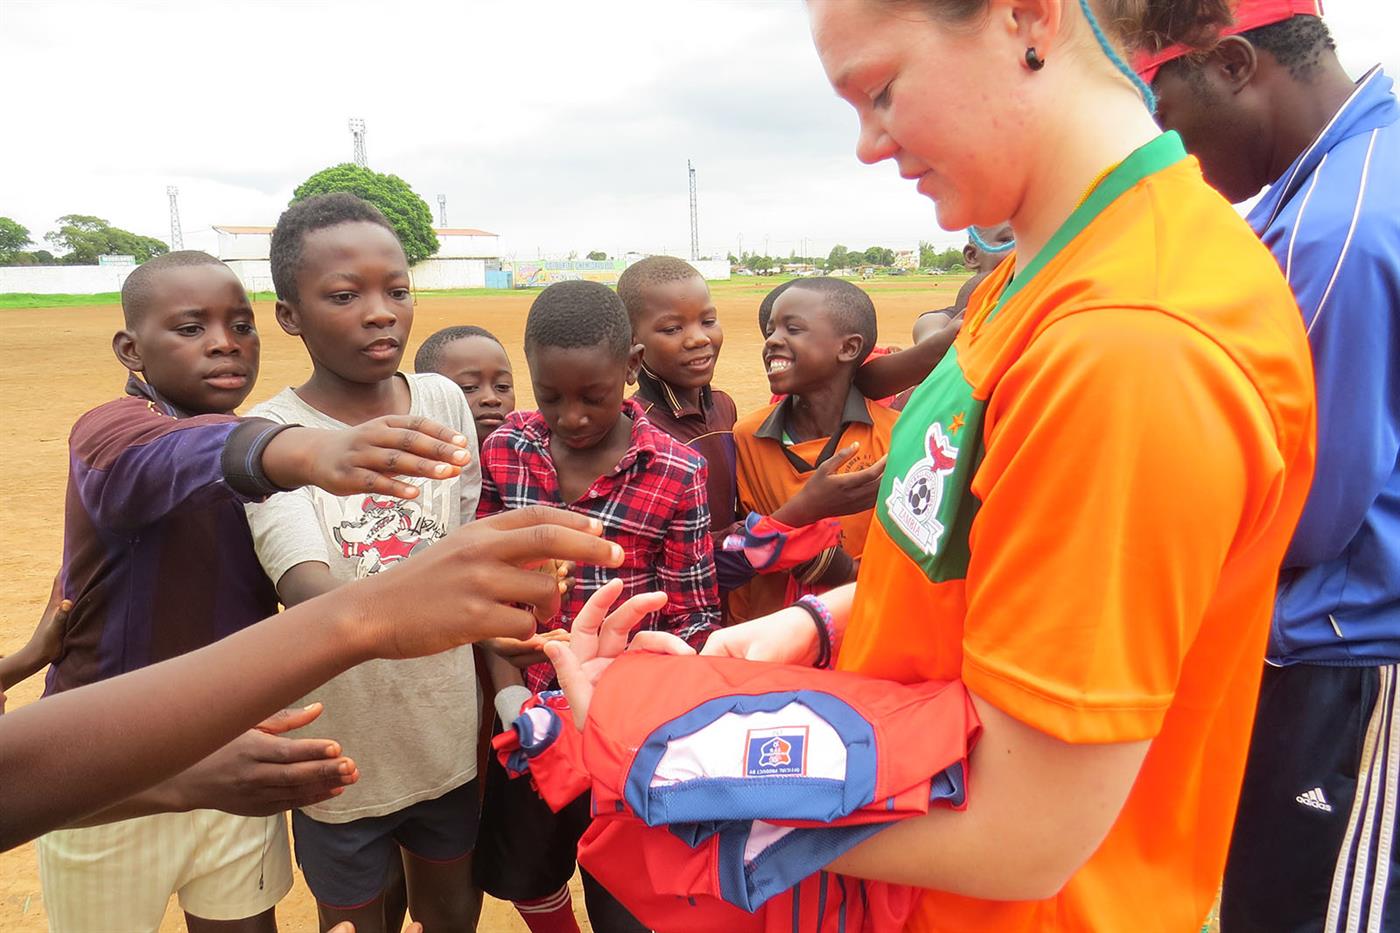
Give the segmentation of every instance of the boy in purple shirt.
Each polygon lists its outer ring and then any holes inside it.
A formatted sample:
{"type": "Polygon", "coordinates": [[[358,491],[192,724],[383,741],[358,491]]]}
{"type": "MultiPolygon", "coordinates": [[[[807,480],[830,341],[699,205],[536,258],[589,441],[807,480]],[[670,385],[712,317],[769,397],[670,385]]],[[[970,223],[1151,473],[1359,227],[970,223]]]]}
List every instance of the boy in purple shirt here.
{"type": "MultiPolygon", "coordinates": [[[[343,491],[373,489],[402,496],[408,486],[388,474],[440,476],[455,473],[467,459],[466,439],[436,424],[389,418],[343,432],[319,431],[231,415],[252,389],[258,369],[260,347],[251,305],[240,282],[224,264],[202,252],[182,251],[156,258],[135,270],[123,286],[124,327],[112,339],[115,355],[130,372],[126,397],[97,407],[80,418],[71,435],[61,591],[73,602],[45,693],[52,694],[138,669],[200,648],[276,613],[277,597],[256,559],[242,504],[306,483],[343,491]]],[[[40,866],[50,923],[57,929],[157,929],[171,893],[178,893],[191,930],[208,929],[206,921],[231,921],[220,930],[274,931],[273,907],[292,883],[284,820],[280,817],[244,817],[199,810],[140,817],[95,827],[59,830],[39,841],[40,866]]]]}

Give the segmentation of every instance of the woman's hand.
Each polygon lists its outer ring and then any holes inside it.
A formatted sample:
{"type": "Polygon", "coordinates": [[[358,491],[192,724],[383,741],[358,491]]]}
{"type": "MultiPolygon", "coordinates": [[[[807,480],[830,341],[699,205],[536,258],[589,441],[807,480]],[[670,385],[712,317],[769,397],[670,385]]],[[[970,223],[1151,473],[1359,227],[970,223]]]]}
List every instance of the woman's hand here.
{"type": "Polygon", "coordinates": [[[595,686],[608,666],[626,649],[692,656],[696,652],[680,638],[670,633],[649,631],[640,633],[628,643],[628,634],[647,615],[664,607],[667,600],[666,593],[654,592],[639,594],[630,598],[614,611],[609,611],[622,592],[622,581],[614,578],[593,594],[575,618],[569,644],[553,641],[545,644],[544,651],[556,670],[559,682],[572,708],[576,725],[582,729],[595,686]]]}
{"type": "Polygon", "coordinates": [[[819,638],[811,616],[805,610],[798,608],[787,608],[772,614],[718,630],[711,634],[701,651],[700,655],[731,657],[764,662],[810,665],[815,664],[819,651],[819,638]]]}

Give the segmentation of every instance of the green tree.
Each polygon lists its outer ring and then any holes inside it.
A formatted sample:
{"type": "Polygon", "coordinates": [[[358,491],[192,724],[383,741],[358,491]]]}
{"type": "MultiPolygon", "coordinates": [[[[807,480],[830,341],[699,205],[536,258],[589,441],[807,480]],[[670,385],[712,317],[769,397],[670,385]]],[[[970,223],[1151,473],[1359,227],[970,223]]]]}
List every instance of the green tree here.
{"type": "Polygon", "coordinates": [[[100,255],[132,255],[139,264],[169,251],[167,244],[156,238],[143,236],[112,226],[104,219],[89,215],[65,215],[57,219],[58,230],[46,234],[44,239],[64,252],[60,262],[70,265],[91,265],[96,263],[100,255]]]}
{"type": "Polygon", "coordinates": [[[376,205],[386,216],[399,239],[411,265],[436,254],[440,245],[432,226],[432,214],[426,202],[404,181],[396,175],[379,173],[351,163],[343,163],[315,173],[294,190],[293,203],[314,196],[339,191],[352,193],[376,205]]]}
{"type": "Polygon", "coordinates": [[[862,256],[864,262],[870,265],[877,266],[888,266],[892,264],[895,258],[894,251],[888,248],[873,246],[865,250],[862,256]]]}
{"type": "Polygon", "coordinates": [[[586,258],[591,261],[606,261],[608,258],[607,252],[595,250],[587,253],[586,258]]]}
{"type": "Polygon", "coordinates": [[[8,217],[0,217],[0,263],[8,264],[31,242],[28,229],[8,217]]]}
{"type": "Polygon", "coordinates": [[[826,266],[828,271],[840,268],[847,268],[853,261],[851,255],[846,247],[838,244],[831,249],[826,261],[826,266]]]}

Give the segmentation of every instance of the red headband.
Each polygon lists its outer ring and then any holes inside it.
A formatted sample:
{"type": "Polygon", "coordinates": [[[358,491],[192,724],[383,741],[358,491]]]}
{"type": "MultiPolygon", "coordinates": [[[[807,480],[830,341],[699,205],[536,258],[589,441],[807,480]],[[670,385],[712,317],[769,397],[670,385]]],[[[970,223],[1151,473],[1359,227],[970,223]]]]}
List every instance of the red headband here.
{"type": "MultiPolygon", "coordinates": [[[[1234,12],[1234,22],[1222,31],[1222,36],[1229,36],[1276,23],[1297,15],[1322,16],[1322,0],[1239,0],[1234,12]]],[[[1144,81],[1151,85],[1161,65],[1192,52],[1190,47],[1178,44],[1167,47],[1154,54],[1140,54],[1133,60],[1133,68],[1144,81]]]]}

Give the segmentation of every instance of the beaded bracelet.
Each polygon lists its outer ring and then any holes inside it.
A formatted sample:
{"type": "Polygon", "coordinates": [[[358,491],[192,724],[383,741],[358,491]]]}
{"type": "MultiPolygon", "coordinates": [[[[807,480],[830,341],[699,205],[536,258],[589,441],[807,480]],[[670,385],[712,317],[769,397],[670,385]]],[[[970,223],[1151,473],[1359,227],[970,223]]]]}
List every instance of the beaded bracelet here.
{"type": "Polygon", "coordinates": [[[819,652],[814,666],[821,669],[829,668],[833,660],[834,622],[828,607],[818,597],[809,594],[802,597],[794,604],[808,613],[812,618],[817,630],[819,641],[819,652]]]}

